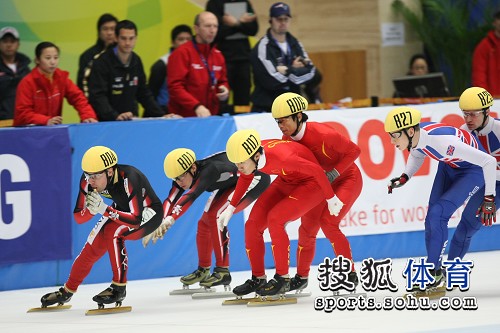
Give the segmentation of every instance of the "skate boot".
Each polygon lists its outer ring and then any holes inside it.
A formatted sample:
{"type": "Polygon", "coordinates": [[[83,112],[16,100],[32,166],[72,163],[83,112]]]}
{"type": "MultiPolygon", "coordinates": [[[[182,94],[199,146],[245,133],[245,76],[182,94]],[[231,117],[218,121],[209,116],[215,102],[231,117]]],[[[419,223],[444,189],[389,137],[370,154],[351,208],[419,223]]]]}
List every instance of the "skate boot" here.
{"type": "Polygon", "coordinates": [[[308,278],[306,277],[301,277],[300,275],[296,274],[295,277],[291,278],[290,283],[290,291],[291,291],[295,290],[300,291],[304,289],[308,286],[308,278]]]}
{"type": "Polygon", "coordinates": [[[234,288],[232,292],[238,296],[241,296],[249,294],[253,292],[255,292],[260,288],[266,284],[266,278],[256,278],[258,277],[252,275],[252,278],[248,280],[243,284],[234,288]]]}
{"type": "Polygon", "coordinates": [[[354,289],[351,291],[353,292],[355,291],[358,284],[359,284],[359,280],[356,272],[353,271],[348,274],[348,281],[354,284],[354,289]]]}
{"type": "Polygon", "coordinates": [[[290,290],[290,277],[283,277],[277,274],[275,274],[273,279],[272,279],[259,289],[257,292],[260,296],[271,296],[280,294],[284,294],[290,290]]]}
{"type": "Polygon", "coordinates": [[[211,287],[221,285],[228,286],[231,282],[232,279],[228,268],[220,267],[215,267],[212,275],[200,282],[200,285],[206,287],[210,288],[211,287]]]}
{"type": "Polygon", "coordinates": [[[104,306],[104,304],[116,303],[116,306],[121,306],[122,302],[126,296],[126,285],[120,286],[112,283],[109,287],[97,295],[94,296],[92,300],[99,304],[98,306],[101,310],[104,306]]]}
{"type": "Polygon", "coordinates": [[[61,305],[70,301],[72,297],[73,293],[70,292],[65,289],[65,287],[61,287],[58,291],[47,294],[41,297],[42,308],[52,305],[57,303],[57,304],[61,305]]]}
{"type": "MultiPolygon", "coordinates": [[[[427,285],[425,287],[424,291],[429,291],[429,290],[433,291],[440,290],[446,291],[446,285],[445,276],[443,275],[441,270],[440,269],[436,271],[430,270],[432,276],[433,274],[434,278],[434,282],[427,285]]],[[[419,292],[423,290],[420,288],[420,284],[416,284],[412,286],[411,292],[419,292]]]]}
{"type": "Polygon", "coordinates": [[[199,266],[196,270],[189,274],[180,278],[181,283],[185,285],[191,285],[198,282],[204,281],[209,277],[210,273],[210,269],[199,266]]]}

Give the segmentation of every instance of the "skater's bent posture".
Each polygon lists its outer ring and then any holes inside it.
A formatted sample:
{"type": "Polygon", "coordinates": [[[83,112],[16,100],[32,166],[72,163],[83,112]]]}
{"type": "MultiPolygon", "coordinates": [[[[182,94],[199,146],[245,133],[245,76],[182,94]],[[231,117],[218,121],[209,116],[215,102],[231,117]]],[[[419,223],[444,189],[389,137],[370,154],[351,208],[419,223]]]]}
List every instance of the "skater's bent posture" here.
{"type": "Polygon", "coordinates": [[[254,172],[259,171],[277,176],[270,186],[257,200],[245,225],[245,244],[252,271],[252,277],[243,284],[232,290],[238,297],[254,292],[262,296],[283,294],[290,290],[289,263],[290,242],[285,229],[286,224],[299,218],[326,199],[330,214],[338,215],[342,208],[342,204],[335,194],[325,173],[310,150],[302,145],[291,141],[275,140],[265,140],[261,142],[259,133],[251,129],[236,131],[228,140],[226,147],[229,160],[236,164],[241,174],[229,207],[220,215],[219,220],[225,224],[232,215],[233,208],[248,187],[252,180],[254,172]],[[273,279],[266,283],[264,260],[265,249],[263,234],[265,228],[269,228],[276,267],[276,273],[273,279]]]}
{"type": "MultiPolygon", "coordinates": [[[[421,117],[421,112],[411,107],[403,106],[391,110],[385,119],[385,131],[389,133],[393,145],[402,151],[407,149],[410,153],[404,172],[401,176],[391,179],[388,186],[389,192],[404,185],[419,169],[428,155],[439,162],[429,200],[428,210],[425,220],[425,241],[427,253],[427,262],[435,265],[431,272],[435,280],[425,288],[430,289],[443,286],[445,280],[441,268],[441,256],[447,246],[448,230],[448,222],[454,212],[467,200],[484,187],[484,195],[480,203],[472,208],[482,215],[483,224],[492,219],[495,213],[494,204],[496,172],[497,164],[495,158],[484,152],[482,147],[471,134],[466,131],[439,123],[427,122],[420,123],[421,117]]],[[[463,221],[460,222],[455,233],[460,232],[463,221]]],[[[419,291],[418,283],[413,290],[419,291]]],[[[465,209],[474,202],[470,200],[465,209]]],[[[450,253],[454,251],[451,246],[450,253]]]]}
{"type": "Polygon", "coordinates": [[[340,229],[340,223],[361,193],[363,181],[359,168],[354,162],[360,154],[360,148],[354,143],[328,125],[316,122],[307,122],[308,116],[303,111],[307,111],[308,101],[300,95],[288,92],[280,95],[274,101],[272,107],[272,115],[283,135],[283,140],[290,140],[298,142],[310,149],[318,161],[320,165],[327,173],[332,189],[343,204],[341,211],[337,216],[329,214],[325,200],[302,217],[299,232],[297,252],[297,274],[291,279],[290,290],[300,290],[307,286],[309,272],[315,253],[316,237],[320,227],[332,245],[336,256],[340,255],[351,261],[351,271],[348,276],[348,280],[356,286],[359,282],[355,270],[349,241],[340,229]]]}
{"type": "MultiPolygon", "coordinates": [[[[229,232],[225,226],[218,227],[216,219],[220,212],[228,206],[228,199],[233,192],[238,178],[236,166],[229,161],[225,152],[217,153],[197,161],[193,150],[185,148],[179,148],[169,152],[164,161],[164,169],[166,176],[172,180],[172,186],[163,204],[165,216],[161,225],[155,233],[144,238],[143,245],[147,245],[148,241],[152,238],[154,242],[163,236],[168,229],[184,214],[198,197],[204,192],[211,192],[203,213],[198,223],[196,240],[198,253],[198,269],[180,279],[184,285],[191,285],[198,282],[205,287],[210,287],[220,285],[228,286],[232,280],[229,270],[229,232]],[[212,252],[214,252],[216,261],[212,276],[210,274],[212,252]]],[[[269,186],[270,178],[268,174],[257,173],[253,180],[253,187],[237,204],[235,212],[241,211],[256,199],[269,186]]]]}
{"type": "Polygon", "coordinates": [[[124,240],[137,240],[152,232],[160,225],[163,214],[162,203],[155,193],[145,175],[133,166],[117,164],[118,158],[115,152],[108,147],[100,146],[94,146],[87,150],[82,159],[82,165],[83,173],[81,178],[79,191],[74,212],[74,217],[78,224],[84,223],[91,219],[97,214],[102,215],[96,225],[90,233],[86,243],[81,252],[73,263],[68,280],[58,291],[44,295],[41,299],[42,307],[58,303],[67,303],[91,270],[93,264],[107,252],[109,257],[113,274],[111,286],[92,298],[99,304],[120,303],[125,298],[128,266],[128,259],[124,240]],[[107,206],[100,195],[113,200],[112,204],[107,206]]]}

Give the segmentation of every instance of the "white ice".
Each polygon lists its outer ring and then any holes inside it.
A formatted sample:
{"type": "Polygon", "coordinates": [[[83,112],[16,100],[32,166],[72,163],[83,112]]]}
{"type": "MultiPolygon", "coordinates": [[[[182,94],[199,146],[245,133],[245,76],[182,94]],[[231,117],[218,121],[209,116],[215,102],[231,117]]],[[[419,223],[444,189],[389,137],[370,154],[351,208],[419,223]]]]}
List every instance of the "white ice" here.
{"type": "MultiPolygon", "coordinates": [[[[416,310],[345,311],[335,310],[330,313],[314,311],[314,298],[320,296],[328,296],[328,292],[321,291],[316,279],[317,267],[312,267],[308,289],[313,292],[311,297],[299,298],[297,304],[267,307],[251,308],[244,306],[221,306],[222,299],[193,300],[190,296],[169,296],[169,291],[181,287],[178,277],[135,281],[129,281],[127,288],[127,297],[123,305],[132,305],[132,312],[97,316],[85,316],[85,311],[96,307],[91,297],[106,288],[108,284],[82,285],[71,301],[72,309],[55,312],[26,313],[27,309],[39,306],[39,299],[44,294],[57,289],[53,287],[0,292],[0,333],[31,332],[93,332],[118,332],[122,333],[155,332],[200,332],[256,333],[271,332],[275,333],[336,332],[473,332],[500,332],[500,285],[497,280],[500,275],[500,251],[470,253],[465,259],[475,261],[470,280],[470,289],[466,292],[454,291],[447,294],[450,298],[476,297],[478,310],[416,310]]],[[[399,292],[379,291],[367,294],[380,302],[384,296],[403,296],[405,281],[401,274],[406,263],[404,259],[395,259],[393,263],[392,279],[399,285],[399,292]]],[[[236,286],[250,277],[250,272],[234,272],[232,285],[236,286]]],[[[274,270],[267,270],[268,277],[274,276],[274,270]]],[[[291,267],[290,274],[295,275],[295,269],[291,267]]]]}

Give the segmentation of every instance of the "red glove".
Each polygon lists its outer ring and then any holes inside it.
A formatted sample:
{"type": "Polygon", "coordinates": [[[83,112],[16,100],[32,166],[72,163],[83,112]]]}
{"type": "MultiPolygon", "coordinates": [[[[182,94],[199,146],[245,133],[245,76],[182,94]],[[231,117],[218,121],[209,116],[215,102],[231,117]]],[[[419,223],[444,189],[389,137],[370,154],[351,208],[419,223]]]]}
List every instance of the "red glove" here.
{"type": "Polygon", "coordinates": [[[404,173],[399,177],[396,177],[391,179],[388,185],[388,194],[390,194],[392,193],[392,189],[401,187],[402,186],[409,180],[409,176],[404,173]]]}
{"type": "Polygon", "coordinates": [[[496,223],[496,211],[495,198],[493,195],[489,195],[484,197],[484,201],[478,209],[476,213],[476,217],[480,216],[481,217],[481,221],[484,226],[491,226],[495,221],[496,223]]]}

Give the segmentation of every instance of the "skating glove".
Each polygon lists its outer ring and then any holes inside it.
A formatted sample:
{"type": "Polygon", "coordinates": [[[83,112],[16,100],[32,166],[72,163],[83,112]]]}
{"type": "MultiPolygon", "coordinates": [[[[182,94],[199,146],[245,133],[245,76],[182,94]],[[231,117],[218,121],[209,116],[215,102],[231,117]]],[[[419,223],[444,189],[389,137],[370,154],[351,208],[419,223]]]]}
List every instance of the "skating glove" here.
{"type": "Polygon", "coordinates": [[[338,171],[335,168],[330,171],[326,172],[326,175],[330,182],[331,184],[339,175],[338,171]]]}
{"type": "Polygon", "coordinates": [[[92,215],[97,215],[95,214],[99,213],[102,215],[105,213],[108,206],[104,203],[103,199],[97,191],[92,191],[87,194],[86,199],[86,205],[88,209],[92,215]]]}
{"type": "Polygon", "coordinates": [[[393,189],[396,188],[402,187],[409,179],[408,175],[405,174],[405,173],[401,173],[403,174],[399,177],[396,177],[391,179],[388,185],[388,194],[391,194],[393,189]]]}
{"type": "Polygon", "coordinates": [[[328,204],[328,208],[330,212],[331,215],[338,216],[344,204],[335,194],[334,197],[331,198],[326,200],[328,204]]]}
{"type": "MultiPolygon", "coordinates": [[[[149,207],[145,207],[142,214],[142,218],[141,225],[142,225],[147,222],[156,215],[156,213],[153,209],[149,207]]],[[[142,242],[143,246],[146,247],[151,239],[152,239],[154,232],[154,231],[149,234],[143,237],[142,242]]]]}
{"type": "Polygon", "coordinates": [[[217,224],[220,231],[222,232],[225,226],[226,227],[228,225],[229,221],[233,215],[235,210],[235,207],[231,205],[229,205],[217,218],[217,224]]]}
{"type": "Polygon", "coordinates": [[[484,197],[484,201],[478,209],[476,213],[476,217],[480,216],[482,224],[485,226],[491,226],[495,221],[496,223],[496,211],[495,198],[493,195],[489,195],[484,197]]]}
{"type": "Polygon", "coordinates": [[[165,234],[168,230],[171,226],[172,227],[175,222],[175,220],[172,216],[169,216],[165,217],[160,225],[154,232],[153,240],[153,244],[155,244],[158,239],[162,240],[165,234]]]}

